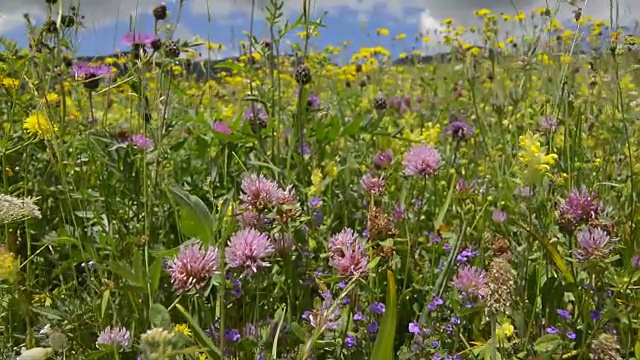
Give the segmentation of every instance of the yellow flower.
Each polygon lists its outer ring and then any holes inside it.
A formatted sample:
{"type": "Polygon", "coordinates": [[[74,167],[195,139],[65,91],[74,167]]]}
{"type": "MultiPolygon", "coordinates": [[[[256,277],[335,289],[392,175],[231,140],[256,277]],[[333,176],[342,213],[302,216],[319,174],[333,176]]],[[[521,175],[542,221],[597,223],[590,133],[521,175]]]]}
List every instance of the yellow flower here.
{"type": "Polygon", "coordinates": [[[514,332],[514,326],[507,322],[506,323],[502,323],[497,326],[496,331],[496,339],[497,341],[501,341],[506,339],[512,336],[514,332]]]}
{"type": "Polygon", "coordinates": [[[8,250],[5,246],[0,246],[0,281],[7,280],[13,280],[18,271],[19,267],[18,261],[12,252],[8,250]]]}
{"type": "Polygon", "coordinates": [[[514,17],[515,20],[518,21],[522,21],[526,18],[526,14],[524,12],[520,11],[519,14],[514,17]]]}
{"type": "Polygon", "coordinates": [[[549,172],[551,165],[554,165],[557,158],[557,154],[546,154],[541,148],[540,139],[540,135],[529,132],[525,135],[520,136],[519,141],[520,150],[518,154],[518,157],[524,166],[524,180],[531,182],[536,182],[541,179],[541,176],[549,172]]]}
{"type": "Polygon", "coordinates": [[[380,36],[388,36],[389,34],[389,30],[385,28],[377,28],[376,30],[376,34],[380,36]]]}
{"type": "Polygon", "coordinates": [[[14,175],[14,174],[11,168],[10,167],[6,167],[5,170],[5,175],[8,177],[10,177],[14,175]]]}
{"type": "Polygon", "coordinates": [[[329,177],[334,178],[337,176],[338,172],[337,165],[335,162],[336,161],[330,161],[325,167],[325,171],[328,175],[329,177]]]}
{"type": "Polygon", "coordinates": [[[7,88],[13,88],[13,89],[17,88],[19,84],[19,80],[12,78],[2,78],[2,86],[6,87],[7,88]]]}
{"type": "Polygon", "coordinates": [[[480,17],[484,17],[490,14],[491,13],[489,9],[484,8],[475,11],[476,16],[480,17]]]}
{"type": "Polygon", "coordinates": [[[41,112],[36,112],[31,115],[24,120],[23,126],[24,130],[33,135],[35,135],[39,138],[50,138],[56,129],[47,118],[45,114],[41,112]]]}
{"type": "Polygon", "coordinates": [[[197,359],[202,360],[208,360],[208,356],[206,354],[202,353],[200,355],[199,353],[199,358],[197,359]]]}
{"type": "Polygon", "coordinates": [[[423,42],[429,42],[433,39],[432,38],[428,36],[424,36],[422,39],[423,42]]]}
{"type": "Polygon", "coordinates": [[[322,189],[322,185],[323,175],[321,170],[317,168],[312,171],[311,178],[312,184],[309,189],[309,193],[312,195],[317,195],[321,193],[322,189]]]}
{"type": "Polygon", "coordinates": [[[41,99],[41,103],[45,105],[55,106],[59,106],[61,103],[61,97],[56,93],[50,93],[46,95],[45,96],[45,97],[41,99]]]}
{"type": "Polygon", "coordinates": [[[177,333],[181,333],[187,336],[190,336],[192,333],[187,324],[176,324],[174,327],[174,331],[177,333]]]}
{"type": "Polygon", "coordinates": [[[398,34],[395,38],[395,40],[402,40],[406,38],[406,34],[402,33],[398,34]]]}
{"type": "Polygon", "coordinates": [[[448,26],[453,24],[454,22],[454,20],[450,18],[447,18],[443,20],[443,24],[448,26]]]}

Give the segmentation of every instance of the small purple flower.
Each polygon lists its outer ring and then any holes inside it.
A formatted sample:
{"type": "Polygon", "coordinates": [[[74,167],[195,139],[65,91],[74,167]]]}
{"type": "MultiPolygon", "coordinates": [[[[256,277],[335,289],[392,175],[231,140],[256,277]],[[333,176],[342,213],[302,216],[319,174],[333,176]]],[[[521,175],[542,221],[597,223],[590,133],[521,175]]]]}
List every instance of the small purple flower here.
{"type": "Polygon", "coordinates": [[[444,302],[441,298],[437,297],[434,297],[432,301],[427,305],[428,309],[432,311],[436,309],[439,306],[443,304],[444,304],[444,302]]]}
{"type": "Polygon", "coordinates": [[[352,348],[356,346],[357,345],[357,341],[355,336],[351,334],[347,334],[345,337],[345,346],[348,348],[352,348]]]}
{"type": "Polygon", "coordinates": [[[610,253],[611,249],[610,239],[607,233],[601,229],[589,226],[579,232],[577,236],[578,240],[579,248],[574,251],[574,255],[579,261],[594,260],[599,260],[605,257],[610,253]]]}
{"type": "Polygon", "coordinates": [[[354,314],[353,319],[355,321],[362,321],[366,320],[366,317],[362,314],[363,313],[359,311],[354,314]]]}
{"type": "Polygon", "coordinates": [[[375,155],[373,161],[376,167],[382,169],[386,168],[390,166],[393,158],[393,154],[391,150],[385,150],[387,151],[380,152],[375,155]]]}
{"type": "Polygon", "coordinates": [[[268,235],[261,233],[254,229],[250,228],[245,228],[237,232],[231,237],[225,250],[225,255],[227,263],[231,268],[243,268],[249,275],[257,272],[259,268],[268,267],[270,264],[263,259],[269,257],[275,250],[269,239],[268,235]]]}
{"type": "Polygon", "coordinates": [[[421,144],[423,145],[414,145],[405,155],[403,160],[404,170],[406,175],[421,177],[428,177],[433,175],[438,171],[442,164],[441,156],[437,149],[434,148],[429,145],[421,144]]]}
{"type": "Polygon", "coordinates": [[[307,105],[308,109],[312,110],[316,110],[320,109],[321,105],[321,101],[319,97],[317,95],[311,94],[308,97],[307,101],[307,105]]]}
{"type": "Polygon", "coordinates": [[[409,333],[416,335],[418,335],[421,333],[421,329],[418,323],[414,321],[415,322],[411,322],[408,327],[409,333]]]}
{"type": "Polygon", "coordinates": [[[260,104],[251,103],[245,112],[243,116],[243,122],[248,121],[253,131],[256,131],[266,127],[269,117],[267,112],[263,106],[260,104]]]}
{"type": "Polygon", "coordinates": [[[153,148],[154,144],[153,140],[147,137],[143,134],[139,133],[140,134],[135,134],[131,136],[131,142],[136,148],[144,150],[149,150],[153,148]]]}
{"type": "Polygon", "coordinates": [[[631,260],[631,264],[634,270],[639,270],[640,268],[640,255],[634,255],[631,260]]]}
{"type": "Polygon", "coordinates": [[[492,213],[492,221],[499,224],[506,222],[507,218],[507,213],[498,209],[494,209],[492,213]]]}
{"type": "Polygon", "coordinates": [[[231,130],[228,124],[224,122],[220,121],[219,121],[212,123],[212,129],[216,132],[223,134],[229,135],[231,134],[231,130]]]}
{"type": "Polygon", "coordinates": [[[570,330],[565,333],[568,339],[575,340],[576,336],[576,334],[572,331],[570,330]]]}
{"type": "Polygon", "coordinates": [[[225,332],[225,339],[232,342],[236,342],[240,340],[241,337],[240,332],[238,329],[226,329],[225,332]]]}
{"type": "Polygon", "coordinates": [[[310,200],[310,205],[313,207],[317,207],[321,205],[322,203],[322,199],[317,197],[315,197],[310,200]]]}
{"type": "Polygon", "coordinates": [[[461,117],[453,116],[450,121],[445,131],[453,137],[453,139],[460,141],[466,140],[473,136],[474,130],[473,126],[470,125],[465,119],[461,117]]]}
{"type": "Polygon", "coordinates": [[[597,321],[601,319],[601,312],[599,310],[595,309],[594,310],[590,310],[590,317],[591,317],[593,321],[597,321]]]}
{"type": "Polygon", "coordinates": [[[373,334],[377,334],[377,333],[379,330],[379,325],[377,321],[374,320],[368,324],[367,329],[368,333],[373,334]]]}
{"type": "Polygon", "coordinates": [[[109,346],[114,347],[120,349],[128,349],[131,345],[131,339],[130,332],[126,328],[122,327],[112,327],[108,326],[100,333],[96,342],[96,345],[99,349],[102,346],[109,346]]]}
{"type": "Polygon", "coordinates": [[[456,260],[459,263],[465,263],[474,258],[478,255],[478,251],[474,251],[469,248],[463,250],[457,255],[456,260]]]}
{"type": "Polygon", "coordinates": [[[546,333],[549,334],[556,334],[558,333],[558,329],[552,326],[546,329],[546,333]]]}
{"type": "Polygon", "coordinates": [[[385,312],[385,304],[379,302],[375,302],[370,306],[369,310],[379,315],[383,315],[385,312]]]}
{"type": "Polygon", "coordinates": [[[570,313],[567,311],[563,309],[557,309],[557,312],[560,317],[565,320],[570,318],[570,313]]]}

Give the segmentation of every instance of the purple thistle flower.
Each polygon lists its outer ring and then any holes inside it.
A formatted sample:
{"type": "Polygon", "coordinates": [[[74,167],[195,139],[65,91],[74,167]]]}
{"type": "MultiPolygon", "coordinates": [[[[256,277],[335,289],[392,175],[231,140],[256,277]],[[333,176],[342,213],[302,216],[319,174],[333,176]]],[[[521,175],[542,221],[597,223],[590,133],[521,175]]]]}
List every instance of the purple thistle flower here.
{"type": "Polygon", "coordinates": [[[467,123],[467,122],[463,117],[453,116],[450,120],[449,125],[446,127],[445,132],[451,135],[453,139],[460,141],[466,140],[473,136],[474,130],[473,126],[467,123]]]}
{"type": "Polygon", "coordinates": [[[243,194],[240,195],[240,199],[247,205],[256,210],[261,210],[267,207],[275,206],[279,204],[282,193],[281,188],[273,181],[265,177],[261,174],[252,173],[244,177],[242,181],[241,188],[243,194]]]}
{"type": "Polygon", "coordinates": [[[143,134],[139,133],[140,134],[135,134],[131,136],[131,140],[130,141],[136,148],[144,150],[149,150],[153,148],[154,144],[153,140],[149,138],[143,134]]]}
{"type": "Polygon", "coordinates": [[[580,190],[573,189],[569,195],[559,206],[559,211],[560,219],[565,225],[571,229],[574,229],[578,223],[579,224],[595,218],[600,214],[602,205],[598,199],[597,194],[588,192],[585,186],[582,186],[580,190]]]}
{"type": "Polygon", "coordinates": [[[87,62],[76,62],[72,67],[71,72],[77,80],[85,81],[84,87],[90,90],[94,90],[98,88],[100,84],[100,78],[106,76],[112,75],[111,67],[107,65],[97,65],[91,64],[87,62]]]}
{"type": "Polygon", "coordinates": [[[479,268],[467,265],[464,265],[460,267],[459,266],[457,274],[453,277],[453,285],[459,292],[468,297],[480,298],[487,287],[487,280],[485,271],[479,268]]]}
{"type": "Polygon", "coordinates": [[[436,149],[428,145],[421,144],[423,145],[414,145],[405,155],[403,161],[405,172],[405,174],[418,177],[428,177],[436,173],[441,166],[441,155],[436,149]]]}
{"type": "Polygon", "coordinates": [[[127,33],[121,41],[122,44],[128,46],[142,45],[143,46],[150,46],[159,39],[153,34],[139,33],[133,34],[134,33],[127,33]]]}
{"type": "Polygon", "coordinates": [[[363,189],[368,193],[374,195],[378,195],[382,194],[385,190],[386,185],[386,181],[384,177],[384,174],[379,177],[376,177],[367,172],[361,179],[360,183],[363,189]]]}
{"type": "Polygon", "coordinates": [[[256,273],[259,268],[269,266],[270,264],[262,260],[269,256],[274,252],[274,248],[269,239],[268,235],[261,233],[254,229],[250,228],[245,228],[235,233],[231,238],[225,250],[225,254],[228,265],[232,268],[242,267],[250,274],[256,273]]]}
{"type": "Polygon", "coordinates": [[[182,246],[176,257],[168,261],[168,269],[174,289],[179,293],[183,293],[188,292],[194,289],[198,291],[202,289],[206,284],[209,278],[217,272],[219,267],[218,249],[212,246],[205,250],[200,243],[182,246]]]}
{"type": "Polygon", "coordinates": [[[574,250],[574,255],[579,261],[594,260],[600,260],[610,253],[611,249],[610,239],[607,233],[601,229],[589,226],[579,232],[577,236],[579,247],[579,249],[574,250]]]}
{"type": "Polygon", "coordinates": [[[224,122],[220,121],[219,121],[212,123],[212,129],[216,132],[224,134],[229,135],[231,134],[231,130],[228,124],[224,122]]]}
{"type": "Polygon", "coordinates": [[[96,344],[97,347],[100,348],[105,345],[117,348],[128,349],[131,345],[131,339],[130,332],[126,328],[122,327],[112,327],[108,326],[100,333],[97,339],[96,344]]]}
{"type": "Polygon", "coordinates": [[[390,166],[393,159],[393,154],[391,150],[385,150],[387,151],[380,152],[375,155],[373,161],[376,167],[382,169],[386,168],[390,166]]]}

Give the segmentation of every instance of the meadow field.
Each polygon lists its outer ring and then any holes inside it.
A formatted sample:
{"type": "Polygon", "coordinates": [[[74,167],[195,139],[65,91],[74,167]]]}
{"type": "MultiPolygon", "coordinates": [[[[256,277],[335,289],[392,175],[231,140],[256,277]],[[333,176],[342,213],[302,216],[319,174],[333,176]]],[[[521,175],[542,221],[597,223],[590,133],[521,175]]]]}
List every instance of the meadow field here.
{"type": "MultiPolygon", "coordinates": [[[[223,69],[198,82],[185,66],[196,51],[205,57],[223,46],[202,40],[173,41],[171,27],[158,26],[155,34],[131,33],[124,40],[132,51],[90,63],[74,60],[73,34],[80,22],[79,14],[69,13],[29,29],[31,47],[22,49],[8,39],[1,39],[0,96],[2,179],[0,205],[0,359],[52,359],[373,359],[584,359],[611,360],[640,358],[640,231],[639,227],[640,165],[640,61],[635,37],[618,28],[615,19],[582,18],[577,5],[572,29],[558,23],[551,8],[510,14],[493,14],[484,8],[474,11],[485,26],[465,29],[449,18],[439,36],[390,33],[378,28],[379,47],[360,47],[347,41],[320,49],[312,46],[314,37],[323,31],[322,22],[306,12],[287,22],[276,0],[266,8],[269,37],[256,38],[248,25],[243,56],[215,65],[223,69]],[[531,34],[521,37],[500,35],[500,23],[543,23],[531,34]],[[450,47],[448,54],[426,61],[413,51],[432,41],[450,47]],[[393,63],[390,47],[406,48],[402,67],[393,63]]],[[[160,21],[169,16],[160,4],[152,13],[160,21]]]]}

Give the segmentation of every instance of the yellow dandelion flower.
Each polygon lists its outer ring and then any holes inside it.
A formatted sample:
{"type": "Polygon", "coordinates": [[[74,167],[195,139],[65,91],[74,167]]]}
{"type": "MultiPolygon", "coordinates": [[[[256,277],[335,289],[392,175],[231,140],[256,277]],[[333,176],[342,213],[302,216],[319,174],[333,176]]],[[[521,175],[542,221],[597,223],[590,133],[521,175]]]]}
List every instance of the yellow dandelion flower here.
{"type": "Polygon", "coordinates": [[[17,88],[19,84],[19,80],[12,78],[6,77],[8,78],[2,78],[2,86],[7,88],[11,88],[13,89],[17,88]]]}
{"type": "Polygon", "coordinates": [[[490,14],[492,12],[488,9],[484,8],[475,11],[475,15],[479,17],[484,17],[490,14]]]}
{"type": "Polygon", "coordinates": [[[402,40],[406,38],[406,34],[402,33],[399,34],[395,36],[395,40],[402,40]]]}
{"type": "Polygon", "coordinates": [[[174,327],[174,331],[177,333],[181,333],[187,336],[190,336],[192,333],[187,324],[176,324],[174,327]]]}
{"type": "Polygon", "coordinates": [[[45,114],[41,112],[36,112],[31,115],[24,120],[23,127],[25,131],[40,138],[50,138],[54,132],[55,128],[47,118],[45,114]]]}
{"type": "Polygon", "coordinates": [[[528,16],[523,12],[521,11],[513,18],[517,21],[523,21],[528,16]]]}
{"type": "Polygon", "coordinates": [[[432,38],[428,36],[424,36],[422,39],[423,42],[429,42],[433,39],[432,38]]]}
{"type": "Polygon", "coordinates": [[[451,18],[447,18],[443,20],[443,25],[449,26],[453,24],[454,22],[455,21],[451,18]]]}
{"type": "Polygon", "coordinates": [[[61,103],[61,97],[56,93],[48,93],[45,97],[40,100],[42,104],[52,106],[59,106],[61,103]]]}
{"type": "Polygon", "coordinates": [[[508,21],[512,19],[512,16],[509,14],[502,14],[501,17],[503,21],[508,21]]]}
{"type": "Polygon", "coordinates": [[[377,28],[376,30],[376,34],[379,36],[388,36],[390,32],[389,31],[387,28],[377,28]]]}

